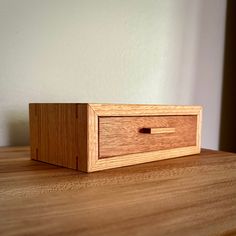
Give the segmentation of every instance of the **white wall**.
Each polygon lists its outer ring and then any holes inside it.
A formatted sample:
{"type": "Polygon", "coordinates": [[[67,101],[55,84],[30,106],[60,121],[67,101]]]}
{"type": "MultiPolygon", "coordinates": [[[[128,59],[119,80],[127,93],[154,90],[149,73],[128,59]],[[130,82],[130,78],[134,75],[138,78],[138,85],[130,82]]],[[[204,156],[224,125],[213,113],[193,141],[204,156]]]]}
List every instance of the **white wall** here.
{"type": "Polygon", "coordinates": [[[214,149],[218,149],[219,144],[220,126],[221,104],[223,70],[224,38],[226,5],[225,1],[207,0],[209,1],[204,1],[204,7],[202,7],[200,25],[199,31],[198,50],[197,58],[195,66],[195,75],[194,101],[195,103],[202,104],[204,108],[204,113],[202,137],[203,146],[214,149]]]}
{"type": "Polygon", "coordinates": [[[226,0],[125,0],[20,0],[0,0],[0,121],[0,146],[9,145],[19,145],[28,143],[28,102],[88,102],[133,103],[180,104],[201,104],[205,105],[204,119],[203,146],[211,148],[217,148],[218,144],[220,101],[225,12],[226,0]]]}

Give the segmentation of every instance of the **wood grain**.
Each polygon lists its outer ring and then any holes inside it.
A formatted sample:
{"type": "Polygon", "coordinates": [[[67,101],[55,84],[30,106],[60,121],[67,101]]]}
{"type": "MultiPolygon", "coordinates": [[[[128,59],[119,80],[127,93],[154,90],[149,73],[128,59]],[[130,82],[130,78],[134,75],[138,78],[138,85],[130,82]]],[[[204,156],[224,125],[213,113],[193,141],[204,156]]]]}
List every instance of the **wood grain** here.
{"type": "Polygon", "coordinates": [[[98,131],[98,117],[94,110],[92,109],[90,105],[88,105],[88,117],[87,115],[88,123],[88,148],[88,155],[87,157],[88,161],[88,165],[87,172],[91,172],[94,171],[94,167],[97,166],[98,154],[98,131]]]}
{"type": "Polygon", "coordinates": [[[196,146],[191,146],[189,147],[175,148],[171,149],[155,151],[130,154],[111,157],[98,159],[92,167],[88,172],[97,171],[125,166],[134,165],[149,162],[159,161],[161,160],[168,159],[185,156],[189,155],[198,154],[200,149],[196,146]]]}
{"type": "Polygon", "coordinates": [[[103,117],[99,118],[99,158],[103,158],[121,155],[162,150],[182,147],[195,146],[196,144],[197,116],[189,115],[191,116],[163,116],[141,117],[103,117]],[[145,132],[145,127],[168,128],[175,128],[175,132],[166,134],[166,133],[151,135],[145,132]]]}
{"type": "Polygon", "coordinates": [[[30,104],[30,122],[32,159],[38,160],[53,164],[70,168],[77,169],[77,162],[76,157],[78,156],[77,143],[76,144],[77,139],[76,137],[78,132],[75,128],[77,123],[76,110],[76,104],[30,104]]]}
{"type": "Polygon", "coordinates": [[[202,106],[187,106],[161,105],[149,104],[151,105],[143,104],[91,104],[90,102],[89,106],[95,111],[98,116],[138,116],[165,115],[198,115],[200,110],[202,110],[202,106]]]}
{"type": "Polygon", "coordinates": [[[88,236],[111,235],[115,236],[136,235],[199,235],[236,235],[236,154],[206,150],[202,151],[200,155],[196,155],[127,167],[120,168],[87,174],[77,171],[58,167],[44,163],[30,160],[29,148],[25,147],[9,148],[0,149],[0,235],[73,235],[88,236]]]}
{"type": "Polygon", "coordinates": [[[88,144],[88,121],[87,117],[88,113],[88,105],[86,104],[76,104],[76,123],[74,129],[76,140],[75,144],[77,152],[76,158],[77,166],[77,170],[79,170],[87,172],[88,168],[88,151],[89,153],[88,144]]]}

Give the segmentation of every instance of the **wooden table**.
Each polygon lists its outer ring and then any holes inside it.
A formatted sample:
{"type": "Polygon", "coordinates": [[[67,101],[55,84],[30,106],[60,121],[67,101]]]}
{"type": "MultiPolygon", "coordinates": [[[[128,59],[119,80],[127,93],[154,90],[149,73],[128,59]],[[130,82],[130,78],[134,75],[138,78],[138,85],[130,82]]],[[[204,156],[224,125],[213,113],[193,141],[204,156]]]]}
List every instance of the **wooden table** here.
{"type": "Polygon", "coordinates": [[[205,150],[199,155],[185,157],[92,173],[88,174],[43,163],[30,160],[29,147],[21,147],[17,148],[0,148],[0,235],[112,235],[198,235],[236,235],[236,154],[205,150]]]}

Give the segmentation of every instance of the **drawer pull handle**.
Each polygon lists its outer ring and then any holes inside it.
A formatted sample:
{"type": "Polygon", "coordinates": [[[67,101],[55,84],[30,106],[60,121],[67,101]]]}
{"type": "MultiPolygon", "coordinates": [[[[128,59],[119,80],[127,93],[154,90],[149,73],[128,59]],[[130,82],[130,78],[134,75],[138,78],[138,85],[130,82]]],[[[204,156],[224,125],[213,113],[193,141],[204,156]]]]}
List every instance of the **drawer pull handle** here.
{"type": "Polygon", "coordinates": [[[144,133],[155,134],[162,134],[169,133],[173,133],[175,132],[175,128],[145,128],[140,131],[144,133]]]}

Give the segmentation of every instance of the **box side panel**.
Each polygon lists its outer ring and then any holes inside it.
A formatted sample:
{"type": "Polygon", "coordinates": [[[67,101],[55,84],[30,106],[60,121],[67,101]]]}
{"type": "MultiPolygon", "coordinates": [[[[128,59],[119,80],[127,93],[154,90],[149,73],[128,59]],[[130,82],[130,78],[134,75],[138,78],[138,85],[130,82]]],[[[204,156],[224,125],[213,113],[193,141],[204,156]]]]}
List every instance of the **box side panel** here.
{"type": "Polygon", "coordinates": [[[76,127],[76,104],[35,104],[36,108],[37,124],[37,135],[33,125],[32,135],[36,134],[37,138],[32,140],[33,147],[37,140],[37,154],[38,160],[57,165],[70,168],[77,169],[77,163],[76,156],[77,158],[76,127]]]}
{"type": "Polygon", "coordinates": [[[75,169],[77,169],[77,153],[76,132],[76,105],[74,104],[59,104],[57,110],[58,108],[58,120],[59,118],[58,125],[58,131],[57,140],[58,138],[56,145],[58,149],[58,155],[59,161],[58,159],[59,166],[60,164],[63,166],[75,169]]]}

